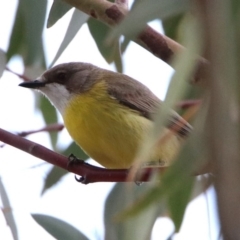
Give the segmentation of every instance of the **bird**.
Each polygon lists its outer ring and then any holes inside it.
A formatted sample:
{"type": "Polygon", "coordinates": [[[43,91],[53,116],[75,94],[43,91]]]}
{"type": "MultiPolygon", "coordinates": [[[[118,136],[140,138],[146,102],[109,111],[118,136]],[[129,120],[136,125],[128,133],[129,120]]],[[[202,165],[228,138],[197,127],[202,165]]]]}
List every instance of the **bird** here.
{"type": "MultiPolygon", "coordinates": [[[[119,73],[100,68],[89,63],[79,62],[71,62],[58,65],[46,71],[36,80],[22,82],[19,86],[38,90],[45,95],[61,114],[66,128],[73,140],[93,159],[106,168],[113,169],[124,169],[132,167],[138,152],[154,125],[154,118],[159,107],[161,107],[162,101],[148,88],[140,82],[124,74],[119,73]]],[[[146,162],[146,166],[156,163],[157,165],[166,166],[170,165],[178,152],[182,144],[193,128],[188,122],[175,112],[171,110],[168,121],[164,129],[162,134],[169,134],[167,141],[160,141],[149,151],[148,162],[146,162]]]]}

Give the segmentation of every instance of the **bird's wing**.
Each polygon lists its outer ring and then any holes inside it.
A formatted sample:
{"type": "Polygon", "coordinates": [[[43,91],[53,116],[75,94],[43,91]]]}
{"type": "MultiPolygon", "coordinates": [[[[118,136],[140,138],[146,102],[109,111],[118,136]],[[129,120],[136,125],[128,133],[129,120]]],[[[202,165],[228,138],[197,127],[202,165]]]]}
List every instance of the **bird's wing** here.
{"type": "MultiPolygon", "coordinates": [[[[107,84],[108,88],[108,92],[110,96],[114,97],[119,103],[139,112],[139,114],[145,117],[150,120],[153,120],[153,118],[156,113],[157,109],[161,103],[161,100],[150,91],[146,86],[139,82],[127,76],[122,74],[114,73],[114,77],[109,76],[106,80],[107,83],[111,81],[111,84],[107,84]],[[121,81],[118,80],[121,79],[121,81]]],[[[168,128],[173,129],[182,137],[187,136],[192,129],[191,125],[175,112],[172,112],[171,116],[167,125],[168,128]]]]}
{"type": "Polygon", "coordinates": [[[139,112],[139,114],[151,120],[153,119],[153,116],[156,112],[157,107],[161,104],[161,100],[150,91],[146,86],[139,82],[125,75],[121,74],[118,74],[113,77],[114,78],[108,79],[107,78],[107,82],[111,82],[111,84],[108,84],[108,91],[109,95],[115,98],[119,103],[139,112]],[[121,81],[118,80],[121,78],[121,81]]]}

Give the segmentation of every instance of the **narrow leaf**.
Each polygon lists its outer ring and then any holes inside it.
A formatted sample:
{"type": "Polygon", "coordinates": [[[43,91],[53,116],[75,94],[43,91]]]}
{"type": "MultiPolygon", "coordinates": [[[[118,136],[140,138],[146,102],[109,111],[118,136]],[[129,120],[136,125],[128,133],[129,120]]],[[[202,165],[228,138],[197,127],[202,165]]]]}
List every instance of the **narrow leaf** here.
{"type": "Polygon", "coordinates": [[[20,0],[19,3],[15,20],[11,36],[10,41],[9,47],[7,53],[7,61],[14,55],[18,54],[22,56],[24,60],[25,66],[33,66],[31,65],[40,66],[45,68],[45,58],[43,48],[42,33],[44,25],[45,17],[46,13],[47,1],[45,0],[40,1],[36,0],[20,0]]]}
{"type": "MultiPolygon", "coordinates": [[[[57,118],[57,114],[56,110],[51,104],[48,99],[42,96],[39,99],[39,107],[45,121],[46,125],[50,124],[55,123],[59,120],[57,118]]],[[[58,135],[58,132],[51,132],[50,135],[52,147],[55,149],[56,148],[56,144],[58,135]]]]}
{"type": "Polygon", "coordinates": [[[91,34],[97,46],[99,51],[103,57],[108,63],[112,63],[113,62],[112,49],[108,47],[105,41],[107,36],[110,31],[110,27],[109,27],[101,22],[93,18],[90,18],[87,23],[91,34]]]}
{"type": "Polygon", "coordinates": [[[149,208],[142,211],[139,215],[134,217],[130,217],[126,219],[117,220],[116,217],[127,207],[134,204],[143,193],[149,188],[149,184],[145,184],[138,186],[135,184],[128,186],[122,183],[117,183],[109,195],[105,203],[104,219],[105,227],[105,240],[119,240],[117,239],[125,240],[134,239],[143,240],[150,239],[152,228],[154,224],[156,219],[160,213],[160,204],[156,205],[153,205],[149,208]]]}
{"type": "MultiPolygon", "coordinates": [[[[160,182],[153,186],[151,190],[147,193],[131,208],[123,214],[125,216],[134,215],[141,212],[144,209],[150,206],[163,198],[167,201],[178,194],[183,189],[183,195],[181,199],[181,203],[178,210],[175,209],[171,203],[171,210],[177,229],[179,229],[185,208],[190,198],[190,193],[192,189],[192,183],[194,179],[190,177],[195,169],[197,156],[199,152],[189,145],[193,142],[197,143],[191,134],[178,158],[174,163],[162,177],[160,182]],[[186,185],[188,189],[184,189],[186,185]]],[[[186,23],[186,36],[188,41],[186,45],[188,49],[177,56],[175,64],[176,71],[171,81],[167,95],[163,106],[168,109],[171,109],[175,104],[184,94],[187,86],[185,82],[189,77],[194,68],[194,61],[199,50],[198,34],[196,32],[196,22],[188,21],[186,23]]],[[[162,125],[161,116],[159,115],[155,123],[155,132],[159,134],[162,125]]]]}
{"type": "Polygon", "coordinates": [[[180,24],[183,17],[183,15],[182,13],[170,17],[163,20],[162,23],[164,29],[165,35],[166,35],[172,39],[174,40],[178,40],[178,29],[180,24]]]}
{"type": "MultiPolygon", "coordinates": [[[[56,185],[68,172],[65,170],[55,166],[54,165],[47,175],[42,192],[42,194],[47,190],[56,185]]],[[[71,154],[73,154],[78,158],[82,160],[85,160],[89,158],[83,150],[74,142],[73,142],[64,150],[57,150],[57,151],[62,153],[63,155],[68,156],[71,154]]]]}
{"type": "Polygon", "coordinates": [[[68,155],[73,154],[78,158],[82,160],[85,160],[89,158],[89,156],[74,142],[72,142],[68,147],[68,148],[63,151],[61,151],[62,154],[66,156],[70,156],[68,155]]]}
{"type": "Polygon", "coordinates": [[[179,230],[181,226],[185,211],[191,195],[193,184],[193,177],[191,180],[190,177],[183,180],[180,187],[169,196],[168,201],[167,201],[169,206],[171,217],[175,225],[175,231],[179,231],[179,230]]]}
{"type": "Polygon", "coordinates": [[[0,196],[2,201],[3,207],[2,211],[5,218],[6,222],[10,229],[12,233],[13,238],[14,240],[18,240],[19,239],[18,234],[17,226],[15,221],[11,206],[10,207],[10,202],[6,191],[0,177],[0,196]]]}
{"type": "Polygon", "coordinates": [[[75,240],[89,240],[84,234],[74,227],[66,222],[65,222],[61,220],[50,216],[39,214],[32,214],[32,216],[36,222],[40,225],[49,233],[54,237],[59,240],[64,240],[68,239],[75,240]]]}
{"type": "Polygon", "coordinates": [[[106,43],[106,39],[110,31],[110,28],[106,25],[99,21],[93,18],[90,18],[87,23],[91,34],[97,46],[99,51],[105,60],[109,63],[110,63],[114,62],[118,72],[122,72],[123,70],[123,66],[122,62],[120,49],[119,40],[117,39],[110,44],[112,45],[110,45],[106,43]]]}
{"type": "Polygon", "coordinates": [[[5,53],[1,48],[0,51],[0,79],[5,69],[6,63],[6,57],[5,53]]]}
{"type": "Polygon", "coordinates": [[[60,0],[54,0],[54,1],[51,7],[47,22],[47,28],[49,28],[51,27],[61,18],[73,7],[64,1],[60,0]]]}
{"type": "Polygon", "coordinates": [[[49,171],[45,180],[44,185],[42,192],[42,194],[44,194],[46,190],[47,190],[56,185],[62,178],[63,177],[68,173],[67,171],[61,168],[54,166],[53,166],[50,171],[49,171]]]}

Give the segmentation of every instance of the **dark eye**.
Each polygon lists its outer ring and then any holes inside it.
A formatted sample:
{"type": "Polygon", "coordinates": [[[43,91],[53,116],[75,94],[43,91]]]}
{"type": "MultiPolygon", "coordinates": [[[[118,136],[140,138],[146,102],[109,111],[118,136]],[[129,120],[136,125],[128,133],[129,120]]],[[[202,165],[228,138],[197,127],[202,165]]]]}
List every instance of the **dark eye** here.
{"type": "Polygon", "coordinates": [[[64,83],[66,79],[66,72],[62,71],[61,71],[57,73],[56,78],[56,82],[60,83],[64,83]]]}

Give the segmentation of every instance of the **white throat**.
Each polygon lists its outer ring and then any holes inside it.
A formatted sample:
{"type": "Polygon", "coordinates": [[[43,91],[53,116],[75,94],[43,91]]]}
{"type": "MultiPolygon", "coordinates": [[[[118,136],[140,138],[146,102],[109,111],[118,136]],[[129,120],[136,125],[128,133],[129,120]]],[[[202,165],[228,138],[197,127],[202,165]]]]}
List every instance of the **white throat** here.
{"type": "Polygon", "coordinates": [[[59,111],[63,116],[66,107],[69,102],[70,98],[71,100],[72,95],[66,88],[65,86],[57,83],[49,83],[44,87],[39,89],[51,102],[59,111]]]}

